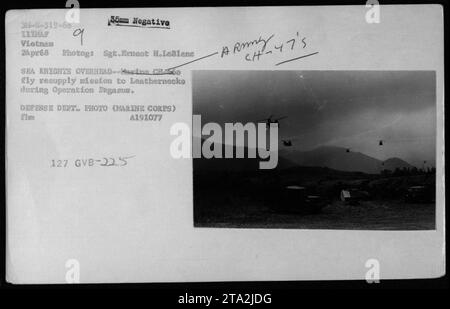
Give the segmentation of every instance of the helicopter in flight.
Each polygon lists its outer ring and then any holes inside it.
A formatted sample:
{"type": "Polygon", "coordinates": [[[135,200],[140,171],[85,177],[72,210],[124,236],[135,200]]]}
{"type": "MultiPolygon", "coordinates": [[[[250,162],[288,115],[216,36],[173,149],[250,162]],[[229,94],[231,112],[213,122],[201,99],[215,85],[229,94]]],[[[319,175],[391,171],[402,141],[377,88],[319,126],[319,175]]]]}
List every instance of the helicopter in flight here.
{"type": "Polygon", "coordinates": [[[283,144],[283,145],[288,147],[292,146],[292,141],[290,140],[282,140],[283,144]]]}
{"type": "Polygon", "coordinates": [[[274,116],[275,115],[271,115],[267,118],[258,120],[256,121],[259,122],[265,121],[267,126],[269,127],[272,123],[278,124],[280,128],[279,121],[288,117],[286,116],[285,116],[277,118],[273,118],[274,116]]]}
{"type": "MultiPolygon", "coordinates": [[[[378,144],[379,146],[383,146],[384,145],[384,141],[382,140],[378,140],[378,144]]],[[[352,149],[350,148],[346,148],[346,152],[348,153],[352,152],[352,149]]]]}

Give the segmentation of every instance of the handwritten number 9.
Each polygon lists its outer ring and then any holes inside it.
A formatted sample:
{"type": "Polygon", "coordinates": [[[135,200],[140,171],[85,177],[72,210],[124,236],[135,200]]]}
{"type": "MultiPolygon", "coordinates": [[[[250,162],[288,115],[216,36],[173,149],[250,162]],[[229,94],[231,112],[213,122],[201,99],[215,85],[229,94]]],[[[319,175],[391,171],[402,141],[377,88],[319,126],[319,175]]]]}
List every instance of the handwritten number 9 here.
{"type": "Polygon", "coordinates": [[[83,41],[84,27],[83,29],[79,28],[77,29],[75,29],[73,33],[74,38],[75,37],[79,36],[80,37],[81,45],[83,45],[83,41]]]}

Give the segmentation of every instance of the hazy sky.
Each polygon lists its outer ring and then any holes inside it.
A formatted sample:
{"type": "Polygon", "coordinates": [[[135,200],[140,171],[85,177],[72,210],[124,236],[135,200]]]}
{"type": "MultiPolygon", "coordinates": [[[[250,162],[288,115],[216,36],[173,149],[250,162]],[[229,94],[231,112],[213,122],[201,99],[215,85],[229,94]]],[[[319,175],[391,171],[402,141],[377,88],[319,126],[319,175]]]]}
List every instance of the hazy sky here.
{"type": "Polygon", "coordinates": [[[254,122],[272,115],[276,117],[289,116],[280,122],[279,139],[291,139],[296,150],[309,150],[322,145],[331,145],[345,147],[381,159],[392,157],[399,157],[413,164],[420,166],[425,159],[434,165],[435,151],[436,119],[435,72],[430,71],[195,71],[193,75],[193,114],[202,114],[202,122],[254,122]],[[379,146],[379,140],[383,140],[383,146],[379,146]]]}

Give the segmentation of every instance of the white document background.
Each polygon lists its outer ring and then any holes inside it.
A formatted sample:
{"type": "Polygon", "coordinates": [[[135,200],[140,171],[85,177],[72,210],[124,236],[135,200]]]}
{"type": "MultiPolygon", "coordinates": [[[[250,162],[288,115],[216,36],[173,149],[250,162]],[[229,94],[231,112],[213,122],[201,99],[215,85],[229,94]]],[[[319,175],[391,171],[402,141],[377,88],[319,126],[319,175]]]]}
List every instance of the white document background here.
{"type": "Polygon", "coordinates": [[[55,42],[51,57],[21,57],[21,21],[63,21],[67,10],[8,11],[6,18],[7,136],[7,280],[16,283],[65,283],[66,263],[69,258],[80,261],[80,279],[82,283],[103,282],[136,282],[365,279],[365,261],[372,258],[380,260],[381,279],[402,278],[429,278],[444,275],[443,116],[443,18],[441,6],[381,6],[381,23],[369,24],[365,21],[366,7],[362,6],[320,7],[130,9],[81,9],[79,28],[85,28],[83,47],[69,29],[52,30],[50,40],[55,42]],[[193,228],[192,161],[187,159],[177,160],[170,157],[169,148],[174,138],[168,131],[174,122],[192,122],[191,70],[435,70],[437,83],[437,202],[435,231],[369,231],[193,228]],[[103,50],[128,50],[181,49],[195,52],[196,58],[221,50],[223,46],[276,33],[277,37],[288,39],[297,31],[308,38],[308,48],[303,53],[319,52],[319,54],[278,67],[273,65],[290,57],[273,55],[256,62],[245,62],[243,54],[224,58],[215,56],[181,67],[182,77],[187,83],[182,86],[136,86],[134,95],[33,95],[19,92],[20,68],[35,67],[92,67],[146,69],[173,67],[191,59],[165,57],[103,58],[103,50]],[[129,122],[127,113],[38,113],[35,121],[20,121],[20,104],[63,104],[174,104],[178,111],[166,114],[161,122],[129,122]],[[71,159],[136,155],[125,168],[50,168],[50,159],[71,159]],[[146,17],[163,17],[171,21],[171,30],[107,26],[107,20],[111,15],[146,17]],[[94,50],[95,57],[62,57],[60,49],[94,50]]]}

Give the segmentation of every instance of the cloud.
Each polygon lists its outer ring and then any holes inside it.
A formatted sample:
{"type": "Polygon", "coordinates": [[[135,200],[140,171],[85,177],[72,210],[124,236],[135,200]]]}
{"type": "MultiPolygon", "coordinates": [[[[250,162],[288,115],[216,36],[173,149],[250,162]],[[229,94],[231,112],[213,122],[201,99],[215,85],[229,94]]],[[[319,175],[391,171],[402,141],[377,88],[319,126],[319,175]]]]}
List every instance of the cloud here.
{"type": "Polygon", "coordinates": [[[294,148],[309,149],[319,145],[332,143],[338,146],[361,148],[361,152],[376,156],[380,150],[369,145],[376,145],[379,139],[397,141],[395,146],[387,146],[383,155],[405,157],[415,160],[420,157],[434,158],[435,154],[434,146],[436,102],[435,87],[436,79],[434,71],[195,71],[193,77],[193,114],[201,114],[203,122],[252,122],[272,115],[289,117],[280,123],[280,138],[290,138],[295,140],[294,148]]]}

